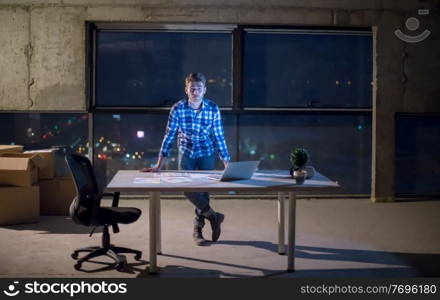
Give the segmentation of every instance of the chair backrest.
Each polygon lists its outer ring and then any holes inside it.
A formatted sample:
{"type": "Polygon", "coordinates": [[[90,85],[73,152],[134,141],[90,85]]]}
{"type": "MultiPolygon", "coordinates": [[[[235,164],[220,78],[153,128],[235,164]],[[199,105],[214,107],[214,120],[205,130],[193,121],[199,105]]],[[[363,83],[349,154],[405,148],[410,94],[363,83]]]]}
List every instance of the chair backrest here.
{"type": "Polygon", "coordinates": [[[94,225],[94,221],[93,218],[97,209],[100,207],[101,195],[100,195],[97,183],[91,163],[87,157],[75,154],[66,154],[66,161],[72,173],[77,191],[77,195],[70,206],[70,215],[75,223],[76,223],[88,226],[94,225]]]}

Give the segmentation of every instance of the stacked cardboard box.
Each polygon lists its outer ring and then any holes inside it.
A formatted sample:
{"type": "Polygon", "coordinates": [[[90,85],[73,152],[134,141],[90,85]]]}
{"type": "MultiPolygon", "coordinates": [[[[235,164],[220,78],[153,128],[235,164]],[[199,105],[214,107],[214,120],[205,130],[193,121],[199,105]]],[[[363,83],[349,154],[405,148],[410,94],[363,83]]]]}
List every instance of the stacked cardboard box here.
{"type": "Polygon", "coordinates": [[[54,150],[52,149],[43,149],[45,150],[40,150],[26,151],[23,153],[33,155],[38,154],[38,156],[45,162],[40,167],[38,171],[38,178],[39,180],[44,179],[51,179],[55,177],[55,170],[54,161],[55,163],[54,150]]]}
{"type": "Polygon", "coordinates": [[[0,153],[0,184],[3,185],[17,186],[24,187],[31,186],[38,183],[38,169],[44,167],[45,163],[42,158],[42,157],[36,154],[18,153],[0,153]]]}
{"type": "Polygon", "coordinates": [[[69,208],[72,201],[76,195],[76,189],[72,177],[56,177],[52,179],[41,180],[39,181],[40,189],[40,215],[54,215],[65,216],[69,215],[69,208]]]}
{"type": "Polygon", "coordinates": [[[76,195],[76,190],[72,176],[57,177],[55,167],[55,154],[53,149],[29,151],[23,152],[23,146],[11,145],[0,145],[0,192],[2,196],[0,199],[0,225],[8,225],[38,222],[40,215],[59,215],[64,216],[69,214],[69,207],[73,199],[76,195]]]}
{"type": "Polygon", "coordinates": [[[0,154],[3,153],[21,153],[23,150],[23,146],[21,145],[0,145],[0,154]]]}
{"type": "Polygon", "coordinates": [[[38,184],[33,186],[26,187],[4,186],[0,187],[1,196],[0,201],[0,225],[10,225],[26,223],[34,223],[39,221],[39,188],[38,184]]]}
{"type": "Polygon", "coordinates": [[[43,167],[39,169],[38,182],[40,189],[40,215],[52,215],[67,216],[69,213],[69,208],[72,201],[76,194],[76,189],[72,177],[68,176],[56,177],[55,160],[55,150],[51,149],[42,150],[26,151],[27,154],[37,154],[42,157],[45,162],[43,167]]]}
{"type": "Polygon", "coordinates": [[[39,222],[39,186],[35,184],[38,182],[38,167],[43,165],[42,158],[35,154],[25,154],[21,153],[23,147],[12,145],[0,145],[0,195],[0,225],[9,225],[25,223],[39,222]]]}

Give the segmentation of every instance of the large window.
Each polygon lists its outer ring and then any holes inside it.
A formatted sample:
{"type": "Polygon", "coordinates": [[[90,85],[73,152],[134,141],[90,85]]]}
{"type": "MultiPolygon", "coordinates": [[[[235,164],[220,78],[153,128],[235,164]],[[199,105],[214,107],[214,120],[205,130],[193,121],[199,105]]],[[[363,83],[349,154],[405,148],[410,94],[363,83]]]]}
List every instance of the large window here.
{"type": "Polygon", "coordinates": [[[246,30],[244,41],[244,103],[246,107],[313,107],[326,108],[331,107],[360,108],[370,108],[372,104],[371,84],[372,80],[372,50],[371,33],[365,32],[305,31],[293,30],[289,31],[283,30],[272,31],[271,30],[246,30]]]}
{"type": "Polygon", "coordinates": [[[440,115],[398,114],[396,118],[396,134],[395,169],[396,195],[440,195],[440,185],[438,184],[440,176],[440,145],[439,141],[440,133],[440,115]]]}
{"type": "Polygon", "coordinates": [[[109,29],[105,27],[96,30],[96,76],[95,105],[103,107],[151,107],[170,106],[182,97],[184,86],[183,80],[188,73],[198,71],[205,73],[209,84],[208,96],[214,99],[221,106],[232,106],[232,32],[219,29],[207,31],[184,26],[170,30],[147,28],[132,32],[121,30],[109,29]]]}
{"type": "MultiPolygon", "coordinates": [[[[371,185],[371,120],[372,98],[372,33],[367,29],[337,30],[339,29],[292,28],[232,25],[197,24],[101,23],[88,23],[89,98],[93,116],[93,158],[100,182],[104,186],[118,169],[138,169],[155,163],[162,141],[170,106],[184,97],[184,78],[188,73],[198,71],[206,74],[208,92],[206,96],[222,108],[226,139],[233,160],[261,159],[261,169],[290,169],[289,154],[294,147],[306,147],[311,153],[310,164],[331,178],[340,182],[342,187],[337,193],[348,194],[369,194],[371,185]]],[[[175,147],[165,168],[177,169],[177,150],[175,147]]]]}

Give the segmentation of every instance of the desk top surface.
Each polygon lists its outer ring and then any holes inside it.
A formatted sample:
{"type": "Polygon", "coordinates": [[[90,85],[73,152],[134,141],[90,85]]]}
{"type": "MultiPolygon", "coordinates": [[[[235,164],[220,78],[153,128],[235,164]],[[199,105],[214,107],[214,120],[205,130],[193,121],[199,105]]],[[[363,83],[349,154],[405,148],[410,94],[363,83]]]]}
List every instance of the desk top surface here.
{"type": "Polygon", "coordinates": [[[296,184],[294,180],[287,171],[259,171],[254,174],[252,178],[247,180],[221,181],[213,177],[221,175],[222,171],[164,171],[152,173],[144,173],[137,170],[121,170],[112,178],[105,191],[136,192],[162,192],[177,191],[181,192],[194,191],[289,191],[314,191],[338,188],[339,184],[329,179],[316,171],[314,176],[300,185],[296,184]]]}

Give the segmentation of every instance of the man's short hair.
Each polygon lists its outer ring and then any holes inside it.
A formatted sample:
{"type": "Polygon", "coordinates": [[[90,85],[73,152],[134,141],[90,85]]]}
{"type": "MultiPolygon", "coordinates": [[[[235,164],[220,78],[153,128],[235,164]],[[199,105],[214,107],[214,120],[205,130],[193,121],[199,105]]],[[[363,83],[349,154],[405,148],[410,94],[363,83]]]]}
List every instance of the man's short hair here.
{"type": "Polygon", "coordinates": [[[205,86],[206,84],[206,79],[205,75],[199,72],[195,72],[197,73],[192,73],[188,74],[186,78],[185,79],[185,83],[187,84],[193,82],[202,82],[205,86]]]}

